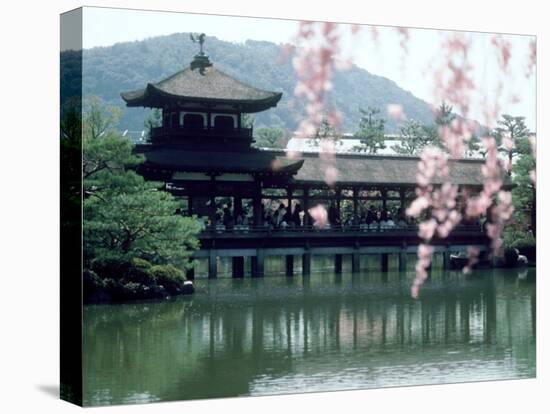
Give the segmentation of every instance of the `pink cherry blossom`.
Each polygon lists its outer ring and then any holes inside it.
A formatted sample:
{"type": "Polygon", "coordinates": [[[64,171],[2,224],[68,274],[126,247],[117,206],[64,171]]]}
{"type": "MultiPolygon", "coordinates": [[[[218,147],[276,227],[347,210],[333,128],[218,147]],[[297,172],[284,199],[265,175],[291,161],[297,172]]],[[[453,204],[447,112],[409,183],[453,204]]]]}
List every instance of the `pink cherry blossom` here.
{"type": "Polygon", "coordinates": [[[420,223],[419,228],[419,233],[418,231],[419,236],[423,239],[430,240],[433,236],[437,227],[437,221],[434,219],[430,219],[430,220],[420,223]]]}
{"type": "Polygon", "coordinates": [[[292,159],[290,160],[295,160],[300,158],[302,154],[300,151],[292,150],[287,150],[286,153],[287,158],[292,159]]]}
{"type": "Polygon", "coordinates": [[[316,227],[323,229],[327,225],[328,221],[328,214],[326,208],[321,204],[319,204],[309,209],[308,211],[313,220],[313,225],[316,227]]]}
{"type": "Polygon", "coordinates": [[[529,49],[530,49],[529,53],[528,60],[526,75],[527,78],[531,77],[535,71],[536,68],[537,54],[536,40],[532,40],[529,45],[529,49]]]}
{"type": "Polygon", "coordinates": [[[499,66],[503,72],[507,72],[509,68],[509,62],[511,55],[511,50],[512,46],[510,42],[504,39],[503,35],[495,35],[492,39],[492,45],[496,48],[499,66]]]}
{"type": "Polygon", "coordinates": [[[338,178],[338,172],[337,168],[331,165],[332,166],[328,166],[325,170],[325,175],[324,180],[330,187],[334,186],[338,178]]]}
{"type": "Polygon", "coordinates": [[[505,149],[509,151],[511,151],[514,146],[514,141],[508,136],[504,136],[502,139],[502,144],[505,149]]]}
{"type": "Polygon", "coordinates": [[[407,44],[410,38],[410,33],[408,28],[404,27],[396,27],[396,29],[401,38],[400,43],[401,48],[404,54],[404,55],[408,54],[408,48],[407,44]]]}
{"type": "Polygon", "coordinates": [[[390,104],[388,105],[387,106],[387,112],[390,117],[397,121],[400,121],[405,119],[405,115],[403,110],[403,106],[399,104],[390,104]]]}
{"type": "MultiPolygon", "coordinates": [[[[502,190],[506,170],[511,168],[508,161],[499,159],[497,144],[494,138],[489,136],[480,138],[486,154],[480,173],[484,182],[479,194],[472,195],[462,189],[460,195],[457,186],[451,183],[452,160],[465,157],[472,135],[480,129],[478,124],[468,120],[475,93],[482,89],[475,84],[470,59],[471,41],[466,33],[455,32],[447,36],[442,36],[441,50],[443,57],[443,64],[431,66],[427,76],[434,80],[434,102],[444,101],[453,106],[460,115],[450,124],[439,128],[438,133],[444,149],[425,147],[418,162],[416,197],[407,210],[407,214],[413,217],[420,217],[423,213],[430,212],[429,217],[419,225],[419,236],[424,242],[419,246],[415,280],[411,288],[411,296],[418,297],[421,285],[427,277],[427,270],[430,265],[433,252],[430,243],[434,237],[445,239],[462,220],[462,207],[467,217],[476,218],[486,215],[491,219],[486,227],[494,254],[502,247],[501,233],[504,223],[511,217],[513,210],[510,192],[502,190]]],[[[340,115],[336,108],[326,108],[326,96],[333,86],[334,71],[349,65],[350,61],[340,58],[340,26],[333,23],[301,22],[294,51],[296,56],[293,62],[298,79],[295,91],[297,97],[305,100],[306,116],[299,125],[298,136],[310,137],[316,133],[327,111],[329,123],[334,127],[341,123],[340,115]]],[[[493,127],[500,114],[505,81],[498,79],[493,95],[483,94],[479,103],[484,109],[484,126],[493,127]]],[[[503,35],[490,38],[501,71],[505,75],[510,74],[511,44],[503,35]]],[[[321,158],[327,184],[333,186],[338,177],[338,171],[335,164],[334,144],[322,144],[321,158]]],[[[403,53],[402,66],[408,52],[407,48],[411,33],[407,28],[396,28],[403,53]]],[[[530,44],[526,76],[532,76],[536,67],[536,44],[534,39],[530,44]]],[[[326,210],[321,204],[309,210],[320,228],[326,224],[326,210]]],[[[403,109],[398,103],[387,106],[388,115],[398,121],[404,119],[403,109]]],[[[469,261],[464,271],[469,271],[477,259],[478,250],[468,249],[469,261]]],[[[376,27],[369,26],[373,41],[378,42],[379,33],[376,27]]],[[[506,137],[503,142],[504,148],[511,149],[514,143],[506,137]]],[[[350,26],[352,34],[358,31],[360,27],[350,26]]],[[[531,178],[535,181],[535,171],[531,171],[531,178]]],[[[510,101],[516,100],[516,96],[509,97],[510,101]]]]}
{"type": "Polygon", "coordinates": [[[415,265],[416,274],[415,278],[411,287],[411,296],[416,299],[418,296],[420,286],[422,285],[427,278],[428,275],[427,270],[431,262],[431,258],[433,254],[433,247],[423,243],[419,245],[417,253],[418,259],[416,266],[415,265]]]}
{"type": "Polygon", "coordinates": [[[478,248],[474,246],[469,246],[467,249],[467,253],[468,261],[467,265],[463,268],[463,274],[467,274],[471,273],[471,270],[474,265],[478,262],[478,257],[480,252],[479,248],[478,248]]]}

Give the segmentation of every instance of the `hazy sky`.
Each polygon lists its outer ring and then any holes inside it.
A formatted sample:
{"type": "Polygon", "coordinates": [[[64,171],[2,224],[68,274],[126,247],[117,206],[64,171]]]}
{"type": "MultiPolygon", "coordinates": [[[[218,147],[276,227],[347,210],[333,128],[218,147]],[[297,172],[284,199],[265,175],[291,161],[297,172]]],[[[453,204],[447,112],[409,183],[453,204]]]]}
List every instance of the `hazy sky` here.
{"type": "MultiPolygon", "coordinates": [[[[288,20],[207,15],[166,12],[159,12],[87,7],[84,11],[83,43],[85,48],[111,45],[118,42],[141,40],[150,37],[180,32],[203,32],[223,40],[242,43],[248,39],[271,41],[277,43],[292,43],[298,27],[298,21],[288,20]]],[[[374,74],[389,78],[418,97],[436,105],[433,93],[433,77],[429,68],[442,63],[441,38],[450,32],[428,29],[411,29],[405,52],[400,44],[401,38],[395,28],[377,26],[378,41],[374,40],[369,26],[363,24],[358,34],[352,37],[348,25],[342,24],[340,28],[342,35],[343,57],[352,59],[355,64],[374,74]]],[[[481,93],[493,98],[499,78],[505,85],[500,98],[501,112],[519,116],[525,116],[530,130],[536,130],[536,92],[535,75],[528,80],[525,75],[527,58],[532,37],[520,35],[503,35],[504,39],[511,43],[510,73],[506,76],[501,75],[495,50],[491,45],[492,34],[472,32],[466,34],[471,41],[470,60],[473,67],[472,74],[479,96],[475,97],[469,117],[484,122],[481,93]],[[519,97],[521,101],[513,103],[513,96],[519,97]]],[[[205,48],[208,53],[208,42],[205,48]]]]}

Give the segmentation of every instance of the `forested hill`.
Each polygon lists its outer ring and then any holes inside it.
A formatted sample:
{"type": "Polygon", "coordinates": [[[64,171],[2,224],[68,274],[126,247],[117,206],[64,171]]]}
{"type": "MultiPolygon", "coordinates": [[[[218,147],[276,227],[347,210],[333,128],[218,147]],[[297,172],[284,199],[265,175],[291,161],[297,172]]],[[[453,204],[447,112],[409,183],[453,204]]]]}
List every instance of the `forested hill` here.
{"type": "MultiPolygon", "coordinates": [[[[190,42],[188,33],[179,33],[166,36],[155,37],[141,41],[119,43],[109,47],[99,47],[83,50],[83,93],[100,96],[106,103],[123,107],[123,116],[120,123],[120,129],[142,130],[149,110],[137,108],[126,108],[119,92],[143,88],[149,82],[156,82],[187,66],[197,52],[197,45],[190,42]]],[[[263,89],[283,92],[283,97],[276,108],[255,115],[255,126],[278,126],[294,130],[304,112],[304,104],[293,96],[296,79],[292,65],[292,56],[282,59],[282,46],[264,41],[249,41],[240,44],[223,41],[213,37],[208,37],[204,47],[216,67],[245,82],[263,89]]],[[[425,102],[399,87],[396,83],[386,78],[374,75],[355,66],[348,70],[337,72],[333,90],[330,95],[330,99],[343,115],[343,132],[354,132],[357,128],[360,108],[373,107],[380,108],[382,114],[386,117],[386,106],[391,103],[400,103],[408,117],[426,123],[433,122],[433,116],[425,102]]],[[[76,58],[77,53],[62,53],[62,68],[77,67],[69,61],[76,58]]],[[[397,125],[389,118],[386,133],[397,132],[397,125]]]]}

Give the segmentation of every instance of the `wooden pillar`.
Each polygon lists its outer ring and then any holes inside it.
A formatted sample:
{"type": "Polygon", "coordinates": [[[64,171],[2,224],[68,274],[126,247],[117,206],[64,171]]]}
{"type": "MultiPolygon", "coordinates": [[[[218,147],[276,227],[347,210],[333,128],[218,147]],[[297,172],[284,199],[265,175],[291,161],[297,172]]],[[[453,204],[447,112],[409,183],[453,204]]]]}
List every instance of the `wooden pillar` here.
{"type": "Polygon", "coordinates": [[[262,205],[261,201],[262,197],[261,182],[256,182],[256,187],[254,192],[253,201],[253,216],[254,226],[258,226],[262,225],[263,218],[262,205]]]}
{"type": "Polygon", "coordinates": [[[251,264],[252,267],[251,272],[253,277],[263,277],[264,275],[264,261],[265,257],[264,250],[263,248],[258,248],[257,251],[257,255],[254,257],[252,257],[251,264]]]}
{"type": "Polygon", "coordinates": [[[236,196],[232,199],[234,199],[234,217],[236,217],[241,214],[242,214],[242,201],[241,197],[237,196],[236,196]]]}
{"type": "Polygon", "coordinates": [[[401,272],[406,271],[407,261],[407,254],[406,247],[402,247],[401,251],[399,253],[399,271],[401,272]]]}
{"type": "Polygon", "coordinates": [[[354,216],[357,216],[358,214],[358,197],[358,190],[357,188],[353,188],[353,193],[352,191],[353,199],[353,212],[354,216]]]}
{"type": "Polygon", "coordinates": [[[209,253],[208,266],[208,277],[212,279],[217,277],[217,253],[215,249],[210,249],[209,253]]]}
{"type": "Polygon", "coordinates": [[[292,189],[289,187],[287,187],[287,211],[289,208],[290,215],[292,212],[292,189]]]}
{"type": "Polygon", "coordinates": [[[447,246],[444,251],[443,254],[443,270],[449,270],[450,268],[450,256],[449,247],[447,246]]]}
{"type": "Polygon", "coordinates": [[[210,205],[209,214],[211,225],[215,226],[216,222],[216,217],[215,219],[216,213],[215,191],[215,178],[213,175],[211,178],[209,191],[210,195],[210,205]]]}
{"type": "Polygon", "coordinates": [[[334,265],[334,272],[337,274],[341,274],[342,272],[342,254],[336,254],[334,260],[335,260],[334,265]]]}
{"type": "Polygon", "coordinates": [[[381,192],[382,201],[382,205],[383,209],[387,209],[387,189],[383,189],[379,192],[381,192]]]}
{"type": "Polygon", "coordinates": [[[341,190],[340,188],[336,188],[335,190],[336,196],[336,207],[338,218],[338,222],[340,222],[340,224],[342,219],[341,210],[341,190]]]}
{"type": "Polygon", "coordinates": [[[244,276],[244,257],[242,256],[232,257],[232,274],[233,278],[243,278],[244,276]]]}
{"type": "Polygon", "coordinates": [[[406,206],[405,205],[405,189],[401,188],[399,191],[400,201],[400,208],[402,209],[403,213],[404,214],[406,206]]]}
{"type": "Polygon", "coordinates": [[[304,226],[312,225],[311,224],[309,218],[309,211],[308,213],[309,207],[309,187],[304,187],[303,190],[303,200],[304,204],[303,208],[304,212],[304,217],[303,222],[304,226]]]}
{"type": "Polygon", "coordinates": [[[381,256],[381,271],[384,272],[388,272],[388,271],[389,253],[382,253],[381,256]]]}
{"type": "Polygon", "coordinates": [[[195,276],[195,269],[196,268],[192,267],[186,270],[186,279],[189,280],[194,280],[195,276]]]}
{"type": "Polygon", "coordinates": [[[302,272],[303,276],[305,276],[310,275],[311,271],[311,254],[308,247],[302,256],[302,272]]]}
{"type": "Polygon", "coordinates": [[[294,270],[294,256],[292,255],[286,255],[286,276],[293,276],[294,270]]]}

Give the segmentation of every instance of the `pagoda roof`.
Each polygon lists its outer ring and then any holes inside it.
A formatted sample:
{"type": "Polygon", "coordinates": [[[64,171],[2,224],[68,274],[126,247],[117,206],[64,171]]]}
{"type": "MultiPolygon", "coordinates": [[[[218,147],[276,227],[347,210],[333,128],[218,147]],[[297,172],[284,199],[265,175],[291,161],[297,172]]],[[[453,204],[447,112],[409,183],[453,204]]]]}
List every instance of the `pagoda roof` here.
{"type": "MultiPolygon", "coordinates": [[[[416,177],[420,158],[412,156],[381,155],[345,154],[335,154],[334,165],[338,172],[337,177],[337,185],[352,185],[363,184],[367,185],[416,186],[416,177]]],[[[481,173],[481,169],[484,159],[451,159],[449,163],[449,173],[450,183],[475,187],[483,186],[483,177],[481,173]]],[[[320,158],[318,153],[304,153],[301,158],[305,161],[303,166],[293,178],[294,182],[298,183],[315,185],[323,182],[324,174],[327,164],[320,158]]],[[[504,178],[505,185],[511,185],[510,180],[507,174],[504,178]]],[[[437,185],[442,183],[441,179],[437,178],[432,182],[437,185]]]]}
{"type": "MultiPolygon", "coordinates": [[[[147,165],[155,168],[176,171],[210,172],[271,173],[289,173],[293,175],[289,183],[317,186],[324,186],[324,172],[327,166],[326,162],[320,158],[318,153],[303,153],[299,159],[287,158],[285,151],[277,150],[261,150],[252,148],[245,151],[214,151],[205,149],[195,150],[162,146],[143,150],[147,165]]],[[[335,154],[334,165],[338,172],[336,185],[361,186],[415,187],[419,158],[409,156],[348,154],[335,154]]],[[[449,160],[450,183],[478,188],[483,187],[483,177],[480,170],[485,160],[479,159],[449,160]]],[[[511,186],[511,179],[506,175],[502,178],[506,188],[511,186]]],[[[433,184],[440,184],[442,180],[436,179],[433,184]]],[[[144,144],[143,148],[151,147],[144,144]]]]}
{"type": "Polygon", "coordinates": [[[182,172],[227,173],[281,173],[294,174],[303,166],[303,160],[292,160],[281,154],[250,148],[244,151],[233,150],[191,149],[174,146],[158,146],[142,145],[137,149],[145,158],[145,166],[149,168],[182,172]]]}
{"type": "Polygon", "coordinates": [[[216,68],[206,59],[199,59],[197,56],[190,66],[157,83],[150,83],[143,89],[120,93],[128,107],[161,107],[168,103],[204,103],[234,105],[241,111],[250,113],[262,111],[275,106],[282,97],[282,93],[263,90],[244,83],[216,68]]]}

